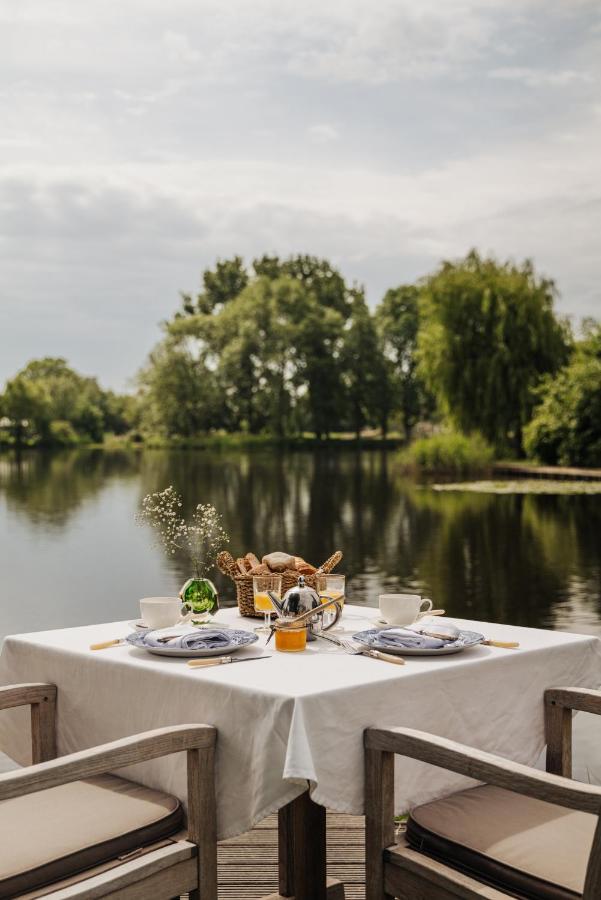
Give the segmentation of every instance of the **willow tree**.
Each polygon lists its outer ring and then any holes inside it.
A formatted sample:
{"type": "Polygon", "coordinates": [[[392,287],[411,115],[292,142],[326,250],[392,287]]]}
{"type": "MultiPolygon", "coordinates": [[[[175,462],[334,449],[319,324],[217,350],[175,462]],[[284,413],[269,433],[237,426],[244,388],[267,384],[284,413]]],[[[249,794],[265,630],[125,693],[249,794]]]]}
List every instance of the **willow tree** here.
{"type": "Polygon", "coordinates": [[[532,420],[525,429],[525,444],[528,454],[544,463],[592,467],[601,467],[601,323],[589,323],[585,339],[578,343],[568,365],[555,375],[546,377],[537,392],[540,402],[535,411],[532,420]]]}
{"type": "Polygon", "coordinates": [[[463,261],[444,262],[434,274],[423,281],[421,288],[418,346],[418,371],[444,411],[463,431],[479,430],[501,453],[510,449],[518,455],[522,453],[522,432],[531,415],[535,400],[533,390],[545,374],[554,372],[562,366],[569,354],[570,336],[567,324],[556,317],[553,309],[557,290],[551,280],[537,276],[530,260],[518,265],[509,262],[502,264],[471,251],[463,261]]]}

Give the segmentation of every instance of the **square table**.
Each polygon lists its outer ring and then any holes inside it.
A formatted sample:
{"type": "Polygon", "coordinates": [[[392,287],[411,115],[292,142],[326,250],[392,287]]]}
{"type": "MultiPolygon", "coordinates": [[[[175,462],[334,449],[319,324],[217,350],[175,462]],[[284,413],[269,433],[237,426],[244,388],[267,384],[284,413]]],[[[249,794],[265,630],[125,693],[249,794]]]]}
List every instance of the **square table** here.
{"type": "MultiPolygon", "coordinates": [[[[7,637],[0,658],[0,684],[45,680],[58,686],[57,728],[58,752],[64,754],[160,726],[188,723],[210,723],[218,729],[217,768],[218,839],[244,833],[269,814],[280,810],[280,895],[306,900],[345,896],[341,884],[325,885],[325,808],[356,815],[363,813],[363,730],[369,726],[408,726],[438,734],[525,764],[535,764],[544,746],[543,692],[548,687],[562,685],[596,687],[601,683],[601,643],[597,637],[454,619],[460,627],[483,633],[487,638],[521,643],[518,651],[478,646],[453,656],[408,658],[404,667],[346,653],[320,639],[299,654],[278,653],[263,641],[237,652],[239,657],[270,653],[271,659],[194,670],[182,659],[158,657],[126,645],[92,653],[90,644],[125,636],[130,629],[125,621],[7,637]]],[[[464,788],[468,779],[406,759],[397,761],[395,781],[396,813],[464,788]]],[[[172,756],[127,769],[126,776],[186,799],[186,777],[180,758],[172,756]]],[[[0,747],[20,763],[30,762],[26,711],[13,709],[0,716],[0,747]]],[[[378,610],[346,604],[341,624],[348,634],[370,627],[378,610]]],[[[218,620],[252,630],[258,620],[240,618],[237,609],[220,610],[218,620]]]]}

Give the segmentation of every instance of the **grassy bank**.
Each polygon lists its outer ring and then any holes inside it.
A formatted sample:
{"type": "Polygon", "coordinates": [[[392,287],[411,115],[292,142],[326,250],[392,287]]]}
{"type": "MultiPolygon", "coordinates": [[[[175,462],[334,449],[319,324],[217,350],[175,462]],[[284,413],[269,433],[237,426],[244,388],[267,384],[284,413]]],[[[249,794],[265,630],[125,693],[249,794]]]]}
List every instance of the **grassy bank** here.
{"type": "Polygon", "coordinates": [[[494,451],[480,435],[465,435],[457,433],[443,433],[414,441],[410,446],[400,452],[400,465],[409,472],[440,474],[474,474],[486,472],[491,468],[494,458],[494,451]]]}
{"type": "Polygon", "coordinates": [[[463,492],[493,494],[541,494],[564,495],[601,494],[601,481],[565,481],[523,478],[509,481],[473,481],[458,483],[433,484],[429,486],[435,491],[446,492],[463,492]]]}
{"type": "MultiPolygon", "coordinates": [[[[143,435],[137,434],[118,435],[106,434],[103,443],[80,441],[74,444],[56,444],[28,442],[22,444],[20,449],[25,450],[36,449],[49,450],[72,449],[76,448],[113,450],[118,449],[169,449],[224,450],[273,448],[290,449],[311,449],[325,447],[372,449],[398,449],[404,441],[398,434],[383,438],[376,434],[366,434],[357,439],[355,435],[350,433],[341,433],[333,434],[326,438],[318,438],[311,434],[281,437],[266,434],[254,435],[243,433],[217,433],[187,437],[169,437],[158,435],[143,435]]],[[[10,440],[0,441],[0,450],[17,449],[14,441],[10,440]]]]}

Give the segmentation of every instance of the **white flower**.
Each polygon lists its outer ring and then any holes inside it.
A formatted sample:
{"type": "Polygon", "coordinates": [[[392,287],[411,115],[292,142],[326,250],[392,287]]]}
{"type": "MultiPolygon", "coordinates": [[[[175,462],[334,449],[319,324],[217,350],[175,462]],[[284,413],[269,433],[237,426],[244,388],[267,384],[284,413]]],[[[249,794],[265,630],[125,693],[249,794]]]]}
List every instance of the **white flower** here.
{"type": "Polygon", "coordinates": [[[174,489],[172,485],[161,491],[150,494],[143,498],[140,511],[136,516],[136,523],[143,525],[150,525],[155,529],[158,541],[170,555],[175,555],[178,550],[186,554],[192,562],[196,576],[200,577],[213,566],[219,548],[230,540],[221,523],[221,516],[212,504],[198,504],[189,523],[175,511],[184,505],[181,497],[174,489]]]}

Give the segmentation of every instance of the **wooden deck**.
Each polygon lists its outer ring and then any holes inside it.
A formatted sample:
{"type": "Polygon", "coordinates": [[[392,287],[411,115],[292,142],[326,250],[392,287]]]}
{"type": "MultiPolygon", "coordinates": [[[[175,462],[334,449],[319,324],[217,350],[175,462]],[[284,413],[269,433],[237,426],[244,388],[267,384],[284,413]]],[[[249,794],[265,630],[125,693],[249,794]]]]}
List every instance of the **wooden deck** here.
{"type": "MultiPolygon", "coordinates": [[[[277,891],[277,816],[271,816],[247,833],[220,843],[218,855],[219,869],[219,900],[256,900],[277,891]]],[[[365,900],[364,841],[363,818],[336,814],[328,813],[327,826],[328,874],[341,880],[345,886],[346,900],[365,900]]]]}
{"type": "Polygon", "coordinates": [[[539,466],[508,462],[498,462],[493,464],[493,469],[497,474],[512,475],[533,479],[538,478],[565,480],[601,480],[601,469],[554,466],[539,466]]]}

